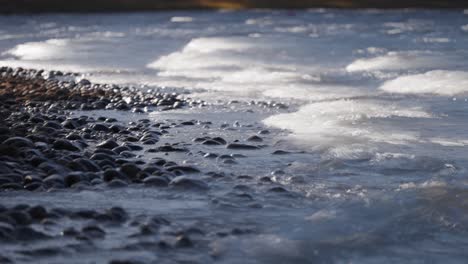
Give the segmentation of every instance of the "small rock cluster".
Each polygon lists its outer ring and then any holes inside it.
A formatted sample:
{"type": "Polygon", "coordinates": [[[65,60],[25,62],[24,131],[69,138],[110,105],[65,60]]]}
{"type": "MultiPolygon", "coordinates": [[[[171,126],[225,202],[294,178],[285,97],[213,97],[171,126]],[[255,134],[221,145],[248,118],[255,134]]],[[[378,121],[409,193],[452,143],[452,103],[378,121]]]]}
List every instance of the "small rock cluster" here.
{"type": "MultiPolygon", "coordinates": [[[[135,152],[143,150],[142,145],[156,145],[159,141],[159,137],[168,132],[171,126],[163,122],[150,124],[149,119],[142,119],[136,122],[131,122],[128,126],[120,125],[112,118],[100,117],[96,119],[88,116],[71,117],[64,104],[87,101],[87,105],[102,102],[108,98],[123,98],[121,91],[109,90],[87,84],[78,84],[71,88],[62,88],[57,81],[48,81],[36,76],[38,72],[19,69],[2,68],[0,82],[0,115],[4,121],[0,126],[0,190],[15,190],[22,189],[34,191],[68,188],[85,188],[105,184],[111,187],[122,187],[134,182],[152,186],[185,186],[192,180],[183,178],[185,174],[198,173],[198,169],[186,166],[180,166],[173,162],[159,158],[148,163],[138,158],[135,152]]],[[[172,108],[177,101],[181,104],[177,96],[167,97],[162,95],[161,102],[171,102],[172,108]]],[[[176,148],[170,145],[161,145],[151,151],[162,152],[171,151],[176,148]]],[[[140,99],[141,104],[151,97],[136,95],[132,97],[140,99]]],[[[195,181],[192,185],[197,189],[207,186],[195,181]]]]}
{"type": "Polygon", "coordinates": [[[65,74],[61,72],[48,72],[47,74],[42,70],[27,70],[20,68],[13,69],[6,67],[0,67],[0,98],[13,100],[17,102],[21,102],[26,107],[34,107],[39,104],[43,107],[50,111],[56,110],[88,110],[111,109],[139,112],[151,111],[151,106],[161,110],[167,110],[179,108],[185,105],[194,106],[199,105],[203,105],[203,102],[192,100],[175,93],[165,93],[152,89],[145,90],[128,87],[120,87],[116,85],[107,85],[93,84],[84,78],[77,82],[69,78],[59,78],[62,76],[71,76],[74,74],[65,74]]]}

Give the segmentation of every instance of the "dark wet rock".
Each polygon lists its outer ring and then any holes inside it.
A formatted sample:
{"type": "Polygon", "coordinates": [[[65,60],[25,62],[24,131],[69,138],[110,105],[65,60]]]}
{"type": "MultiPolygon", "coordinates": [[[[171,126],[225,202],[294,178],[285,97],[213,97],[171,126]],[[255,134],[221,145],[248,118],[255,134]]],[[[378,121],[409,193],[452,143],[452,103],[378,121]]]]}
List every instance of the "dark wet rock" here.
{"type": "Polygon", "coordinates": [[[70,173],[64,177],[64,183],[66,187],[70,187],[75,184],[80,182],[82,179],[81,173],[78,173],[74,172],[76,173],[70,173]]]}
{"type": "Polygon", "coordinates": [[[68,134],[65,138],[69,140],[83,140],[83,137],[80,135],[76,133],[72,133],[68,134]]]}
{"type": "MultiPolygon", "coordinates": [[[[11,259],[5,256],[0,255],[0,263],[9,264],[14,263],[11,259]]],[[[0,237],[1,239],[1,234],[0,237]]]]}
{"type": "Polygon", "coordinates": [[[43,126],[45,127],[49,127],[54,129],[59,130],[63,128],[61,124],[57,122],[53,121],[48,121],[46,122],[45,122],[43,126]]]}
{"type": "Polygon", "coordinates": [[[43,183],[49,186],[52,186],[56,184],[57,183],[64,185],[65,181],[64,176],[60,174],[52,174],[43,179],[43,183]]]}
{"type": "Polygon", "coordinates": [[[30,224],[32,220],[30,216],[30,215],[25,212],[18,210],[13,210],[7,213],[7,215],[15,221],[13,222],[17,225],[28,225],[30,224]]]}
{"type": "Polygon", "coordinates": [[[177,237],[176,238],[175,246],[180,248],[184,248],[193,247],[193,243],[191,239],[186,235],[181,235],[177,237]]]}
{"type": "Polygon", "coordinates": [[[275,170],[270,174],[276,176],[280,176],[285,175],[285,172],[283,170],[277,169],[279,170],[275,170]]]}
{"type": "Polygon", "coordinates": [[[185,122],[181,122],[180,124],[186,126],[192,126],[196,124],[192,121],[183,121],[185,122]]]}
{"type": "Polygon", "coordinates": [[[79,158],[72,161],[75,162],[81,165],[86,171],[93,172],[99,172],[100,170],[99,166],[93,161],[85,158],[79,158]]]}
{"type": "Polygon", "coordinates": [[[268,130],[262,130],[257,133],[259,134],[263,134],[261,135],[270,134],[270,131],[268,130]]]}
{"type": "Polygon", "coordinates": [[[197,179],[190,178],[185,176],[179,176],[175,178],[170,182],[170,186],[190,190],[205,190],[209,189],[209,187],[204,181],[197,179]]]}
{"type": "Polygon", "coordinates": [[[94,238],[104,238],[106,234],[106,232],[101,228],[97,226],[93,225],[89,225],[82,228],[82,233],[89,237],[94,238]]]}
{"type": "Polygon", "coordinates": [[[64,253],[64,249],[63,249],[59,247],[47,247],[43,248],[32,249],[24,250],[17,251],[23,255],[29,256],[32,257],[49,257],[59,255],[64,253]]]}
{"type": "Polygon", "coordinates": [[[28,212],[31,218],[35,220],[41,220],[47,217],[47,213],[46,209],[42,206],[36,206],[29,208],[28,212]]]}
{"type": "Polygon", "coordinates": [[[73,218],[78,218],[91,219],[95,218],[97,214],[94,210],[89,210],[85,209],[83,210],[79,210],[75,212],[73,212],[70,216],[73,218]]]}
{"type": "Polygon", "coordinates": [[[188,150],[184,148],[178,148],[168,145],[163,145],[165,146],[158,147],[156,150],[159,152],[187,152],[188,150]]]}
{"type": "Polygon", "coordinates": [[[143,182],[146,186],[166,187],[168,186],[169,182],[165,177],[155,176],[149,176],[144,179],[143,182]]]}
{"type": "Polygon", "coordinates": [[[252,176],[246,175],[241,175],[237,176],[238,179],[247,180],[251,180],[254,178],[252,176]]]}
{"type": "Polygon", "coordinates": [[[263,176],[265,177],[262,177],[258,180],[261,182],[267,183],[271,183],[273,182],[271,178],[267,176],[263,176]]]}
{"type": "Polygon", "coordinates": [[[103,124],[98,123],[93,125],[92,124],[91,128],[93,131],[104,132],[109,132],[109,130],[110,130],[108,126],[103,124]]]}
{"type": "Polygon", "coordinates": [[[290,154],[290,152],[282,150],[277,150],[272,153],[274,155],[283,155],[290,154]]]}
{"type": "Polygon", "coordinates": [[[42,170],[43,171],[49,175],[54,174],[61,174],[66,172],[68,170],[56,163],[48,161],[44,161],[46,162],[43,162],[38,165],[38,169],[42,170]]]}
{"type": "Polygon", "coordinates": [[[287,193],[288,191],[284,188],[280,186],[275,186],[277,187],[273,187],[267,190],[270,192],[281,193],[287,193]]]}
{"type": "Polygon", "coordinates": [[[118,188],[127,187],[128,185],[127,183],[123,181],[118,179],[113,179],[115,180],[110,181],[108,184],[109,187],[114,188],[118,188]]]}
{"type": "Polygon", "coordinates": [[[71,129],[76,129],[80,127],[80,125],[77,121],[69,119],[67,120],[63,122],[62,121],[62,125],[64,128],[71,129]]]}
{"type": "Polygon", "coordinates": [[[17,240],[24,241],[41,240],[49,238],[49,236],[41,232],[37,231],[32,228],[28,226],[22,226],[15,229],[14,236],[17,240]]]}
{"type": "Polygon", "coordinates": [[[110,156],[115,156],[118,154],[116,153],[110,149],[102,148],[98,148],[94,150],[94,153],[103,153],[110,156]]]}
{"type": "Polygon", "coordinates": [[[109,127],[110,131],[112,131],[114,133],[118,133],[122,131],[123,127],[118,125],[112,125],[109,127]]]}
{"type": "Polygon", "coordinates": [[[129,147],[125,146],[119,146],[114,148],[113,147],[112,151],[118,154],[120,154],[122,152],[126,151],[130,151],[131,149],[129,147]]]}
{"type": "Polygon", "coordinates": [[[60,233],[64,236],[71,237],[79,235],[79,233],[75,228],[71,227],[65,229],[60,233]]]}
{"type": "Polygon", "coordinates": [[[144,141],[143,144],[146,145],[153,145],[157,143],[159,141],[156,139],[148,139],[144,141]]]}
{"type": "Polygon", "coordinates": [[[218,155],[214,153],[207,153],[202,156],[205,158],[213,159],[218,157],[218,155]]]}
{"type": "Polygon", "coordinates": [[[97,149],[98,148],[113,149],[119,146],[115,140],[111,139],[104,141],[96,145],[97,149]]]}
{"type": "Polygon", "coordinates": [[[59,139],[54,142],[53,147],[54,149],[61,150],[76,151],[80,151],[81,149],[78,145],[68,140],[63,139],[59,139]]]}
{"type": "Polygon", "coordinates": [[[29,191],[41,190],[42,186],[43,187],[42,183],[38,182],[31,182],[33,183],[29,183],[24,185],[24,189],[28,190],[29,191]]]}
{"type": "Polygon", "coordinates": [[[129,178],[131,179],[135,179],[137,178],[137,174],[142,170],[139,167],[134,164],[130,163],[126,163],[121,165],[120,170],[123,173],[129,178]]]}
{"type": "Polygon", "coordinates": [[[115,158],[114,158],[110,155],[103,153],[97,153],[93,154],[90,158],[92,160],[96,161],[100,161],[104,160],[113,161],[111,162],[115,161],[115,158]]]}
{"type": "Polygon", "coordinates": [[[138,260],[128,259],[114,259],[109,262],[109,264],[144,264],[144,262],[138,260]]]}
{"type": "Polygon", "coordinates": [[[259,147],[252,145],[237,143],[231,143],[226,146],[227,149],[245,150],[252,150],[259,149],[259,147]]]}
{"type": "Polygon", "coordinates": [[[222,145],[228,144],[227,143],[227,141],[220,137],[215,137],[211,139],[218,142],[221,144],[222,145]]]}
{"type": "Polygon", "coordinates": [[[200,171],[200,170],[194,167],[188,166],[174,165],[176,166],[170,166],[166,167],[166,170],[173,172],[174,171],[179,171],[186,174],[195,173],[199,173],[200,171]]]}
{"type": "Polygon", "coordinates": [[[201,143],[204,145],[224,145],[217,141],[212,139],[208,139],[204,141],[201,143]]]}
{"type": "Polygon", "coordinates": [[[139,146],[140,145],[130,144],[126,144],[124,145],[128,147],[133,151],[138,151],[143,150],[143,147],[139,146]]]}
{"type": "Polygon", "coordinates": [[[261,142],[264,140],[260,137],[255,135],[252,136],[247,139],[247,141],[254,142],[261,142]]]}
{"type": "Polygon", "coordinates": [[[12,137],[10,138],[9,138],[4,141],[3,141],[2,145],[9,146],[17,148],[28,147],[28,148],[32,148],[34,147],[34,143],[30,140],[26,138],[22,137],[12,137]]]}
{"type": "Polygon", "coordinates": [[[123,173],[114,169],[106,169],[103,174],[103,180],[107,182],[109,182],[115,179],[126,180],[127,178],[123,173]]]}
{"type": "Polygon", "coordinates": [[[126,221],[129,217],[127,213],[123,208],[119,207],[112,207],[107,211],[107,215],[109,215],[110,216],[112,221],[118,222],[122,222],[126,221]]]}

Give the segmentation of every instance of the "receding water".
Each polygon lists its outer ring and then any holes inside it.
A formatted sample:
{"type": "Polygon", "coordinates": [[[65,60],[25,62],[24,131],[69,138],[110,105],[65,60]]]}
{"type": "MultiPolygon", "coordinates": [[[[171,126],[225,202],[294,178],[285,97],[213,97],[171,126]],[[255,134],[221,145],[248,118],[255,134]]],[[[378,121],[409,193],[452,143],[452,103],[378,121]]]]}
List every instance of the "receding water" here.
{"type": "MultiPolygon", "coordinates": [[[[257,231],[255,235],[236,238],[212,239],[209,249],[215,260],[230,263],[383,263],[395,262],[428,263],[464,263],[468,257],[468,217],[466,168],[468,164],[468,12],[462,10],[440,11],[410,10],[381,11],[377,10],[345,11],[337,10],[172,12],[127,14],[0,16],[0,66],[39,68],[78,72],[94,82],[131,85],[144,88],[153,86],[190,91],[191,95],[214,104],[202,109],[150,114],[149,118],[191,118],[211,121],[217,125],[238,121],[255,126],[232,131],[210,131],[233,140],[268,125],[273,131],[267,142],[270,148],[250,154],[238,165],[221,167],[201,159],[192,158],[201,168],[247,174],[260,178],[279,168],[286,173],[274,177],[295,195],[277,196],[263,192],[262,186],[251,185],[251,192],[259,196],[263,209],[211,207],[212,199],[220,199],[236,182],[222,182],[207,196],[176,196],[131,189],[124,193],[111,191],[100,195],[79,194],[82,203],[76,203],[76,197],[62,198],[68,194],[43,194],[40,198],[28,195],[19,199],[52,203],[56,198],[78,207],[93,204],[96,198],[104,204],[119,204],[136,211],[163,212],[186,220],[189,211],[194,219],[216,226],[221,218],[229,226],[252,224],[257,231]],[[271,110],[245,104],[225,106],[232,99],[248,102],[255,100],[272,100],[290,105],[289,110],[271,110]],[[296,152],[285,156],[271,156],[272,147],[296,152]],[[148,201],[168,201],[163,208],[148,201]],[[245,110],[256,112],[247,115],[245,110]]],[[[202,254],[199,261],[214,261],[202,254]]],[[[203,131],[192,131],[193,138],[203,131]]],[[[225,198],[232,204],[242,203],[225,198]]]]}

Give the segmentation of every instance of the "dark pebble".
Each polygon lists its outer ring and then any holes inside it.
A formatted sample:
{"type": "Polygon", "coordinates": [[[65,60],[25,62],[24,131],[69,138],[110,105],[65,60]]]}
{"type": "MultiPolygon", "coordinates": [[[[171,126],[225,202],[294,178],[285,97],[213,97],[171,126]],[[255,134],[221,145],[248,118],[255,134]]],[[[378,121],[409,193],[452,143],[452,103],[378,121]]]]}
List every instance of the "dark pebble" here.
{"type": "Polygon", "coordinates": [[[147,186],[165,187],[167,187],[169,183],[167,179],[163,177],[155,176],[149,176],[143,180],[143,183],[147,186]]]}
{"type": "Polygon", "coordinates": [[[231,143],[226,146],[227,149],[246,150],[252,150],[259,149],[259,147],[252,145],[243,144],[239,143],[231,143]]]}
{"type": "Polygon", "coordinates": [[[209,189],[208,185],[203,181],[202,180],[194,179],[183,176],[179,176],[175,178],[170,182],[170,186],[186,189],[193,190],[205,190],[209,189]]]}
{"type": "Polygon", "coordinates": [[[113,139],[108,139],[110,140],[107,140],[96,145],[97,149],[98,148],[113,149],[119,146],[113,139]]]}

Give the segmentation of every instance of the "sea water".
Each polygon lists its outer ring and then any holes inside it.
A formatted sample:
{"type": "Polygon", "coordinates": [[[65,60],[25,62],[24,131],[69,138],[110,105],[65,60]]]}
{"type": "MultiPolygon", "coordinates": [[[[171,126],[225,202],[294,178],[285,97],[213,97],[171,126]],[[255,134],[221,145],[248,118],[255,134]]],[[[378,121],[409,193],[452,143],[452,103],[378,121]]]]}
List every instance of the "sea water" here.
{"type": "MultiPolygon", "coordinates": [[[[233,225],[248,222],[262,230],[257,236],[215,240],[211,245],[212,255],[220,255],[225,263],[330,263],[384,263],[396,261],[463,263],[468,257],[468,203],[467,174],[468,158],[468,12],[461,10],[434,11],[424,10],[342,10],[313,9],[297,11],[274,10],[173,12],[122,14],[0,16],[0,65],[76,72],[93,82],[180,90],[213,104],[210,108],[149,115],[153,118],[191,117],[232,123],[236,121],[261,124],[274,130],[272,142],[295,153],[281,157],[274,157],[265,152],[248,158],[236,171],[263,177],[275,169],[285,170],[286,176],[277,178],[278,182],[302,195],[297,197],[264,197],[265,210],[245,209],[236,212],[210,211],[204,199],[190,203],[166,203],[167,207],[150,209],[193,213],[193,219],[223,219],[233,225]],[[287,110],[254,110],[259,113],[246,118],[244,114],[225,107],[231,99],[247,102],[258,100],[282,102],[290,106],[287,110]]],[[[95,194],[73,194],[83,200],[118,201],[136,209],[153,195],[131,190],[123,193],[95,194]]],[[[50,202],[58,198],[48,193],[43,199],[50,202]]],[[[211,166],[200,161],[202,166],[211,166]]]]}

